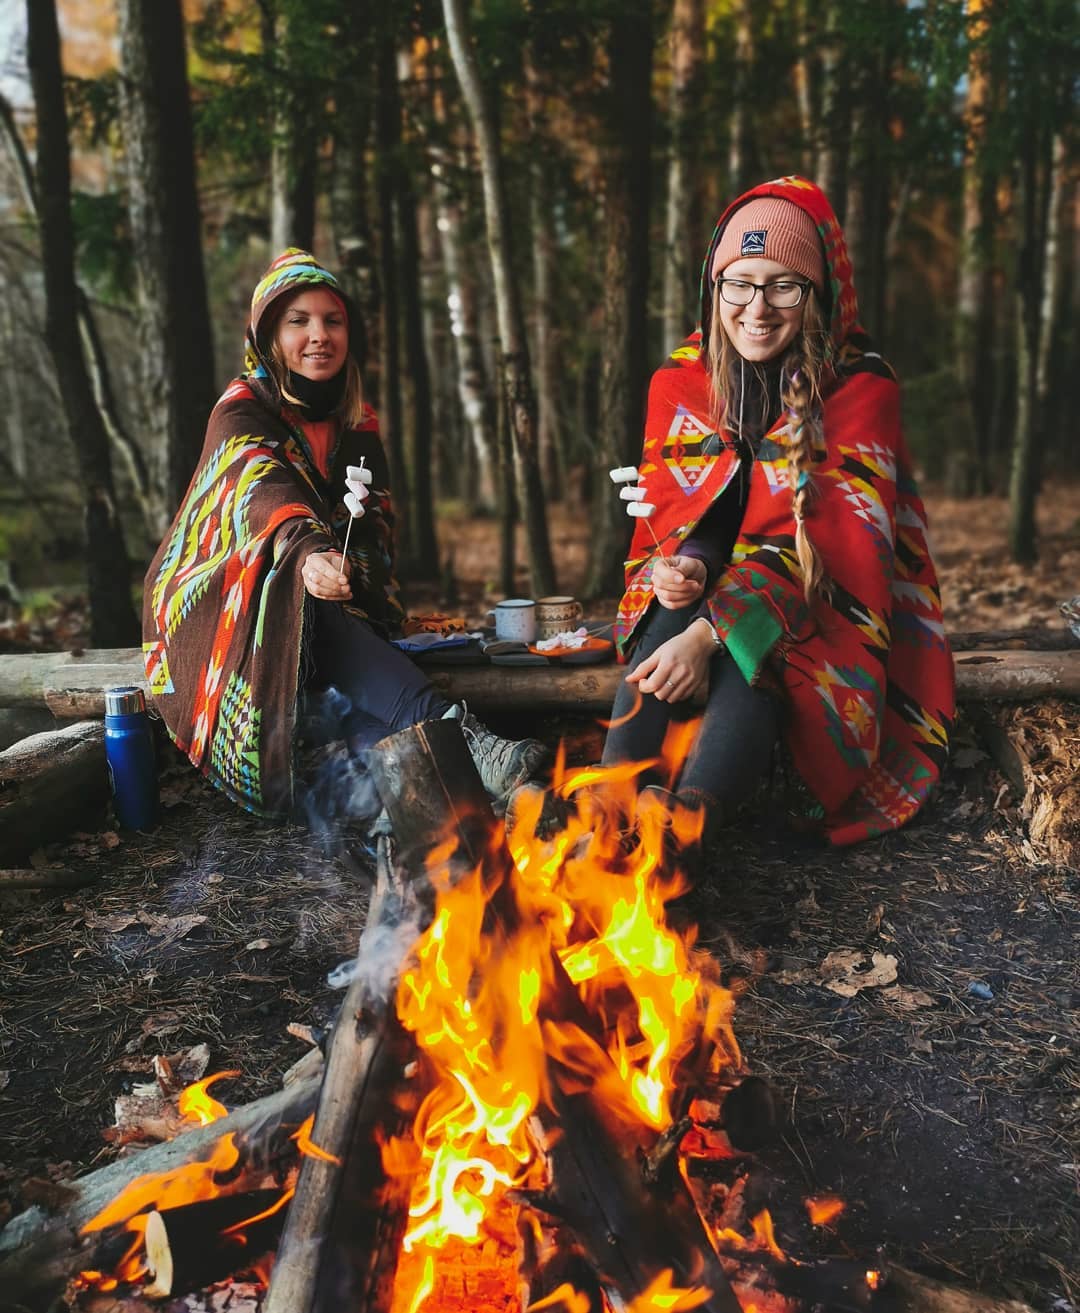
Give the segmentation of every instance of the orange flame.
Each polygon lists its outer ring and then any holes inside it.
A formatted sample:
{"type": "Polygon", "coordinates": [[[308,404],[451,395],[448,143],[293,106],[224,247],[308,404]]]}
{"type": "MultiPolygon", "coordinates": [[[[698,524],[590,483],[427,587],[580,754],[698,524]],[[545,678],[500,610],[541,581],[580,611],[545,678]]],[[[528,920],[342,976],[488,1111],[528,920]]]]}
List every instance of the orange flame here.
{"type": "Polygon", "coordinates": [[[866,1283],[870,1290],[875,1291],[880,1288],[882,1280],[882,1275],[880,1271],[874,1270],[868,1270],[865,1274],[866,1283]]]}
{"type": "Polygon", "coordinates": [[[768,1210],[763,1210],[750,1220],[754,1233],[759,1246],[766,1249],[781,1262],[787,1262],[785,1254],[780,1248],[776,1240],[772,1219],[768,1210]]]}
{"type": "Polygon", "coordinates": [[[336,1166],[341,1166],[341,1159],[335,1155],[321,1148],[312,1141],[311,1137],[314,1121],[314,1114],[310,1114],[291,1138],[296,1142],[300,1153],[332,1164],[336,1166]]]}
{"type": "Polygon", "coordinates": [[[539,1310],[560,1306],[566,1309],[568,1313],[590,1313],[591,1303],[589,1296],[579,1291],[570,1283],[562,1283],[547,1296],[527,1305],[526,1313],[539,1313],[539,1310]]]}
{"type": "Polygon", "coordinates": [[[196,1121],[203,1126],[228,1115],[227,1109],[220,1103],[209,1096],[206,1092],[210,1085],[222,1079],[233,1078],[241,1073],[237,1070],[230,1070],[213,1074],[187,1087],[179,1094],[177,1104],[180,1114],[188,1120],[196,1121]]]}
{"type": "Polygon", "coordinates": [[[713,1293],[710,1289],[703,1287],[682,1288],[672,1285],[673,1272],[669,1269],[661,1273],[642,1294],[635,1298],[628,1307],[628,1313],[687,1313],[708,1301],[713,1293]]]}
{"type": "Polygon", "coordinates": [[[816,1226],[827,1226],[836,1220],[843,1212],[846,1206],[843,1200],[836,1196],[827,1195],[808,1198],[804,1201],[811,1223],[816,1226]]]}
{"type": "MultiPolygon", "coordinates": [[[[670,780],[693,739],[693,727],[668,735],[660,761],[568,772],[560,751],[552,786],[571,812],[562,831],[546,841],[535,836],[544,798],[539,791],[518,800],[507,841],[513,864],[499,863],[503,832],[492,835],[492,854],[464,876],[450,869],[457,842],[449,838],[430,854],[426,867],[436,898],[433,920],[414,946],[396,992],[398,1019],[416,1038],[428,1087],[413,1124],[411,1140],[390,1140],[382,1149],[387,1173],[416,1172],[405,1251],[430,1255],[451,1239],[478,1243],[485,1217],[513,1188],[536,1183],[542,1167],[529,1120],[537,1109],[552,1102],[552,1082],[590,1088],[607,1113],[629,1125],[658,1133],[671,1125],[679,1063],[698,1043],[710,1044],[716,1066],[741,1064],[731,1024],[733,996],[693,966],[689,943],[665,925],[664,903],[686,888],[671,853],[699,837],[704,817],[688,806],[638,803],[639,776],[651,765],[670,780]]],[[[675,1290],[668,1273],[635,1302],[635,1313],[691,1309],[708,1300],[709,1292],[675,1290]]],[[[416,1313],[426,1297],[422,1282],[412,1293],[408,1313],[416,1313]]],[[[568,1286],[556,1303],[581,1298],[568,1286]]]]}

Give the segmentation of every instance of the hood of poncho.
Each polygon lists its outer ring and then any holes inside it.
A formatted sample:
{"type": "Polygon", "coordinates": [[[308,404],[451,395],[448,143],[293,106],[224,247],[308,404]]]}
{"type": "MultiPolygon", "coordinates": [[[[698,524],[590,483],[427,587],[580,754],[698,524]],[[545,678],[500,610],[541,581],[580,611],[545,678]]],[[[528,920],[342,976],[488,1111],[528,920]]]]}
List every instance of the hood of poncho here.
{"type": "Polygon", "coordinates": [[[836,360],[843,356],[845,346],[855,334],[863,334],[858,322],[858,306],[851,263],[842,229],[830,204],[820,188],[806,178],[791,175],[755,186],[729,204],[716,224],[705,255],[700,284],[701,349],[703,358],[707,358],[712,299],[711,267],[714,255],[725,229],[739,209],[755,198],[769,196],[791,202],[807,214],[815,225],[821,241],[825,260],[827,314],[829,325],[831,349],[830,358],[836,360]]]}
{"type": "Polygon", "coordinates": [[[356,315],[349,298],[337,278],[310,253],[299,248],[289,247],[273,259],[253,291],[244,347],[244,377],[263,402],[276,409],[280,407],[282,399],[279,387],[269,366],[269,345],[265,339],[265,326],[272,320],[271,309],[277,302],[298,292],[320,287],[329,288],[342,302],[348,316],[351,354],[356,330],[356,315]]]}

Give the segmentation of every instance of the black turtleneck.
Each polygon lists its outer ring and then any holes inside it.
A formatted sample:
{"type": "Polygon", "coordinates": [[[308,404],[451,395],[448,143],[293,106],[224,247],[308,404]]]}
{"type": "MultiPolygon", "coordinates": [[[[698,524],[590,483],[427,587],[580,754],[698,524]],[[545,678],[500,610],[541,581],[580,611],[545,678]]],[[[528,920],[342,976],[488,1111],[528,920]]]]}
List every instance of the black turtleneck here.
{"type": "Polygon", "coordinates": [[[335,376],[326,380],[312,380],[293,371],[289,370],[287,390],[301,405],[306,420],[317,421],[325,420],[334,412],[344,396],[348,371],[343,367],[335,376]]]}

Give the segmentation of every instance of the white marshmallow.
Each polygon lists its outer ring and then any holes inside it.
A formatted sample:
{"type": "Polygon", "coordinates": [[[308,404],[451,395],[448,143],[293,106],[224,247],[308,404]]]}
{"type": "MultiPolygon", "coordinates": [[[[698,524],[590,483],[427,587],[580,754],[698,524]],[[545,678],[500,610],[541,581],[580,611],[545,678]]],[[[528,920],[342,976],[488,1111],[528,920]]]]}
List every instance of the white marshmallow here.
{"type": "Polygon", "coordinates": [[[344,504],[349,511],[352,517],[357,518],[361,517],[366,513],[361,499],[354,492],[347,492],[344,498],[344,504]]]}
{"type": "Polygon", "coordinates": [[[370,494],[367,484],[359,480],[347,476],[345,483],[348,489],[361,500],[365,500],[370,494]]]}
{"type": "Polygon", "coordinates": [[[369,485],[373,484],[373,473],[362,465],[348,465],[346,471],[346,477],[347,481],[357,481],[369,485]]]}
{"type": "Polygon", "coordinates": [[[609,476],[614,484],[635,482],[639,477],[639,473],[637,467],[619,467],[609,470],[609,476]]]}
{"type": "Polygon", "coordinates": [[[635,518],[649,518],[655,511],[655,505],[651,503],[642,501],[629,503],[626,508],[628,515],[635,518]]]}
{"type": "Polygon", "coordinates": [[[642,486],[631,486],[628,484],[621,487],[619,495],[621,500],[632,502],[639,502],[644,501],[646,494],[646,489],[642,486]]]}

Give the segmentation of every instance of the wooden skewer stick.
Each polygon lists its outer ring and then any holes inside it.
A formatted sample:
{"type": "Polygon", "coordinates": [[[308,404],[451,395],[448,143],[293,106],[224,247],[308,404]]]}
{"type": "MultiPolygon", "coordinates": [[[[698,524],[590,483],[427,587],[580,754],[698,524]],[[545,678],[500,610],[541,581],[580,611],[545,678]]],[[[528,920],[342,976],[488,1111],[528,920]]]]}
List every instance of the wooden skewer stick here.
{"type": "MultiPolygon", "coordinates": [[[[356,517],[350,512],[349,521],[347,527],[345,540],[339,567],[339,578],[342,576],[344,567],[352,524],[356,517]]],[[[359,468],[363,470],[365,462],[365,457],[361,456],[359,462],[359,468]]]]}

